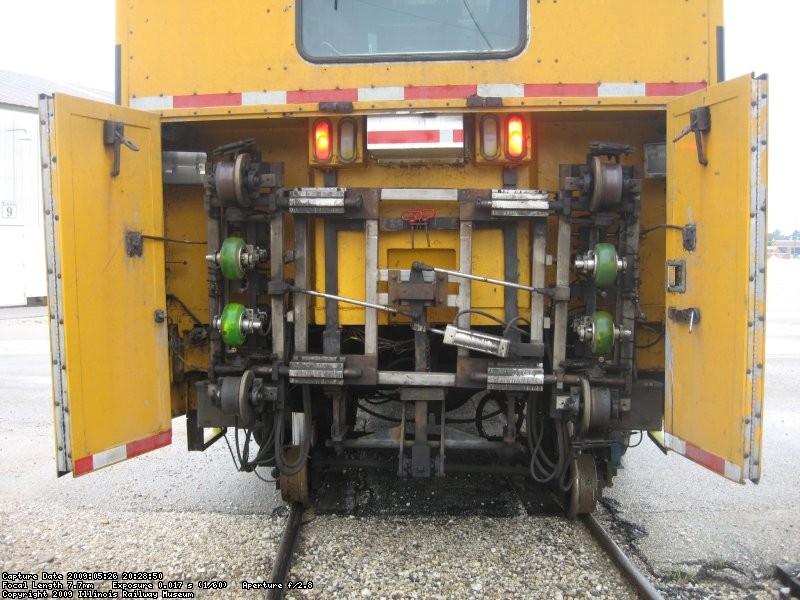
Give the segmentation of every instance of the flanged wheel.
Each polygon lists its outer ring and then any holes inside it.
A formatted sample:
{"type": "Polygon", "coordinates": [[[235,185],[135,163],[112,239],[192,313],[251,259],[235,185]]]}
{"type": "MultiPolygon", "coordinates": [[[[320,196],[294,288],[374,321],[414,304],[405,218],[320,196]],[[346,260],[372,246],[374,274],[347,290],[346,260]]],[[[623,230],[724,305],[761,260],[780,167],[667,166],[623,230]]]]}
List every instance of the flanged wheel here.
{"type": "Polygon", "coordinates": [[[594,512],[600,493],[596,466],[594,458],[591,454],[581,454],[572,462],[572,486],[568,494],[569,503],[567,513],[570,518],[574,518],[580,514],[588,514],[594,512]]]}
{"type": "Polygon", "coordinates": [[[242,266],[242,253],[245,247],[245,242],[242,238],[236,237],[229,237],[224,240],[219,252],[219,263],[221,271],[224,277],[232,280],[241,279],[245,276],[245,271],[242,266]]]}
{"type": "Polygon", "coordinates": [[[250,394],[254,380],[254,372],[248,369],[242,374],[238,392],[238,402],[239,416],[242,422],[242,426],[248,427],[252,426],[255,420],[255,414],[252,406],[250,403],[250,394]]]}
{"type": "MultiPolygon", "coordinates": [[[[298,502],[306,506],[309,506],[309,488],[308,465],[306,461],[297,473],[293,475],[280,475],[280,486],[282,499],[287,503],[298,502]]],[[[290,462],[295,462],[299,460],[303,452],[303,446],[292,446],[286,450],[286,460],[290,462]]]]}
{"type": "Polygon", "coordinates": [[[234,190],[236,200],[239,206],[245,207],[249,207],[251,203],[249,193],[246,187],[246,176],[250,161],[249,155],[245,154],[240,154],[235,158],[234,177],[234,190]]]}
{"type": "Polygon", "coordinates": [[[592,194],[590,201],[590,210],[594,212],[603,207],[619,203],[622,199],[623,185],[623,176],[622,167],[620,164],[601,161],[600,157],[594,156],[591,165],[594,184],[592,194]]]}

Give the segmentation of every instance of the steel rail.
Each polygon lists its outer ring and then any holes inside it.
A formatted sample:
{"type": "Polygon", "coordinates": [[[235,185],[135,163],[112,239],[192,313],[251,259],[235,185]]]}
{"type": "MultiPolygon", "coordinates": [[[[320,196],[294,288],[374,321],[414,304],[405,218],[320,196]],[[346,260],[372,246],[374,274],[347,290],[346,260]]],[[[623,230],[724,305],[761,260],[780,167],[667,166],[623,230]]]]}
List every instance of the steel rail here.
{"type": "Polygon", "coordinates": [[[283,584],[279,587],[271,588],[266,591],[265,600],[279,600],[283,597],[286,590],[287,579],[291,563],[294,546],[300,528],[303,511],[303,506],[299,503],[292,503],[289,508],[289,513],[270,575],[269,582],[283,584]]]}
{"type": "Polygon", "coordinates": [[[642,573],[615,542],[592,514],[580,515],[593,536],[616,564],[625,576],[636,588],[641,598],[648,600],[664,600],[662,595],[642,573]]]}

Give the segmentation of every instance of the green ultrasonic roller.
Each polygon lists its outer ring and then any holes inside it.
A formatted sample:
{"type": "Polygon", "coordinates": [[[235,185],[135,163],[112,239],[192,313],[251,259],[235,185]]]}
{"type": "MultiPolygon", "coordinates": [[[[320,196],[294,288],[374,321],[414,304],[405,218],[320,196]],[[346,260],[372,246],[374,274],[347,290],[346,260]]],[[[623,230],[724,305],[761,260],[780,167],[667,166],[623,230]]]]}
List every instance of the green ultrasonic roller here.
{"type": "Polygon", "coordinates": [[[222,313],[214,319],[213,324],[215,328],[219,330],[224,343],[230,346],[239,346],[243,344],[248,334],[256,332],[264,334],[267,330],[268,320],[266,313],[260,312],[245,308],[241,303],[229,303],[223,309],[222,313]]]}
{"type": "Polygon", "coordinates": [[[230,280],[242,279],[249,270],[253,269],[258,262],[266,259],[266,251],[248,244],[240,237],[233,236],[225,239],[218,252],[206,256],[207,261],[219,265],[223,277],[230,280]]]}
{"type": "Polygon", "coordinates": [[[611,314],[605,311],[596,311],[595,313],[581,317],[573,323],[573,328],[581,341],[588,343],[593,355],[602,356],[611,352],[615,343],[620,340],[631,339],[632,332],[616,325],[611,314]]]}
{"type": "Polygon", "coordinates": [[[245,243],[243,239],[238,237],[230,237],[224,240],[219,252],[219,265],[224,277],[228,279],[240,279],[244,277],[245,273],[245,269],[242,264],[242,254],[245,249],[245,243]]]}
{"type": "Polygon", "coordinates": [[[603,311],[597,311],[592,315],[593,335],[590,344],[593,355],[603,355],[608,354],[612,350],[615,337],[613,317],[607,312],[603,311]]]}
{"type": "Polygon", "coordinates": [[[618,273],[627,267],[627,263],[626,259],[618,257],[616,249],[613,244],[607,243],[597,243],[595,247],[586,254],[577,257],[574,264],[576,270],[583,273],[591,274],[596,285],[601,288],[609,287],[615,283],[618,273]]]}

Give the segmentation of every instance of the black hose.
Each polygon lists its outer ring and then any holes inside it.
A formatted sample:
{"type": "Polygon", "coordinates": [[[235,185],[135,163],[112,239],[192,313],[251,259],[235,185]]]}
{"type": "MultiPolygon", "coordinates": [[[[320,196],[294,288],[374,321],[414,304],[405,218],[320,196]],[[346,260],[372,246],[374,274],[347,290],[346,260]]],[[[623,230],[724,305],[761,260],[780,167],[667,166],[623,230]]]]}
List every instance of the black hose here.
{"type": "Polygon", "coordinates": [[[475,414],[474,423],[479,435],[488,439],[488,437],[483,427],[483,421],[492,417],[506,412],[507,404],[506,396],[503,392],[492,391],[483,396],[478,403],[475,414]],[[483,410],[488,402],[494,400],[498,407],[498,410],[485,416],[483,414],[483,410]]]}
{"type": "Polygon", "coordinates": [[[402,419],[391,416],[379,413],[371,410],[367,408],[360,403],[357,403],[358,408],[366,413],[381,419],[391,422],[395,422],[400,423],[402,419]]]}
{"type": "Polygon", "coordinates": [[[531,455],[530,472],[533,479],[539,483],[557,482],[562,490],[570,489],[571,481],[565,486],[563,479],[570,467],[569,444],[568,435],[565,422],[560,419],[553,419],[556,442],[556,455],[553,460],[549,457],[543,445],[544,441],[544,422],[536,419],[534,401],[532,397],[528,404],[526,415],[527,420],[528,444],[531,455]]]}

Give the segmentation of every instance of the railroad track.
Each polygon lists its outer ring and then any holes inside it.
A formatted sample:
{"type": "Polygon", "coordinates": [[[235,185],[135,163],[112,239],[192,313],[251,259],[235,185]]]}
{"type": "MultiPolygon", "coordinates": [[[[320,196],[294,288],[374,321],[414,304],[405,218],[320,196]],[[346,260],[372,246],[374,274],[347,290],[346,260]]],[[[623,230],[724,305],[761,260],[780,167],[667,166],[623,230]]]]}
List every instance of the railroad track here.
{"type": "Polygon", "coordinates": [[[285,591],[295,543],[302,523],[303,506],[299,503],[292,503],[289,507],[289,513],[275,559],[274,559],[269,581],[283,584],[280,588],[267,589],[266,600],[280,600],[283,596],[285,591]]]}
{"type": "MultiPolygon", "coordinates": [[[[594,516],[590,514],[580,516],[591,534],[629,582],[633,585],[640,597],[645,600],[663,600],[663,596],[615,542],[594,516]]],[[[289,512],[270,575],[269,581],[275,583],[283,583],[282,587],[266,590],[266,600],[280,600],[284,595],[296,540],[302,523],[303,506],[298,503],[292,503],[289,508],[289,512]]]]}
{"type": "Polygon", "coordinates": [[[636,589],[641,599],[650,600],[664,600],[660,593],[616,543],[592,514],[586,514],[580,516],[592,535],[621,571],[636,589]]]}

